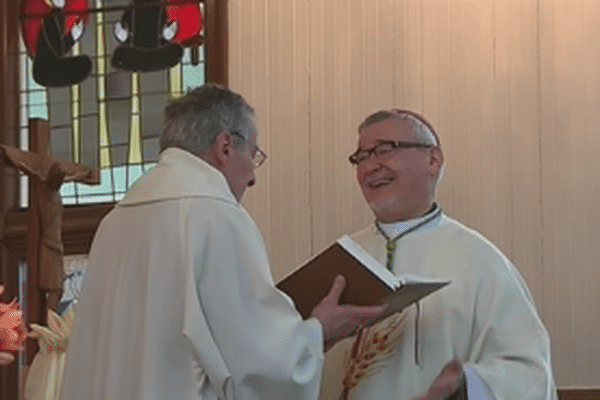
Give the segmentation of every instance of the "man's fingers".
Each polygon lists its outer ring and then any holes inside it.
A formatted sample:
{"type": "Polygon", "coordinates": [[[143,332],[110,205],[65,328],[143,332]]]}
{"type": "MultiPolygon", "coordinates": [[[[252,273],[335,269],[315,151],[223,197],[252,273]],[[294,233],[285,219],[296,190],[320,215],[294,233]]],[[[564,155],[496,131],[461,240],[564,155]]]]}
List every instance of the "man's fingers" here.
{"type": "Polygon", "coordinates": [[[337,275],[335,279],[329,292],[326,297],[328,301],[332,302],[337,305],[345,287],[346,283],[345,278],[341,275],[337,275]]]}
{"type": "Polygon", "coordinates": [[[371,306],[346,306],[348,310],[358,317],[361,318],[374,318],[378,316],[386,309],[387,305],[383,305],[371,306]]]}
{"type": "Polygon", "coordinates": [[[326,347],[330,347],[338,341],[355,333],[359,328],[368,326],[373,324],[377,318],[385,309],[386,305],[373,306],[339,305],[340,298],[346,286],[346,279],[339,274],[335,279],[329,292],[313,310],[311,316],[317,318],[321,323],[323,327],[324,336],[326,347]]]}
{"type": "Polygon", "coordinates": [[[463,368],[461,363],[458,360],[454,360],[446,364],[431,386],[427,394],[420,399],[425,400],[445,399],[455,393],[460,387],[463,377],[463,368]]]}
{"type": "Polygon", "coordinates": [[[457,360],[453,360],[444,366],[440,375],[446,373],[454,375],[458,373],[458,374],[462,374],[462,370],[463,370],[461,362],[457,360]]]}

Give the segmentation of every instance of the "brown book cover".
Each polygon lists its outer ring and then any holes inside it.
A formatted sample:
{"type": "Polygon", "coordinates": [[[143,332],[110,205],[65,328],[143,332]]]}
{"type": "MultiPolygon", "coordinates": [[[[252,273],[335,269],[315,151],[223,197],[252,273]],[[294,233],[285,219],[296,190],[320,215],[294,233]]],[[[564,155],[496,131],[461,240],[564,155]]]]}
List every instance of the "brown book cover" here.
{"type": "Polygon", "coordinates": [[[324,250],[313,257],[278,283],[277,287],[293,299],[300,314],[305,318],[309,317],[313,309],[328,293],[337,275],[343,275],[346,280],[346,287],[340,299],[340,304],[369,305],[376,305],[387,303],[388,307],[379,319],[390,315],[448,284],[448,281],[437,281],[411,276],[404,279],[395,276],[348,236],[344,236],[324,250]]]}

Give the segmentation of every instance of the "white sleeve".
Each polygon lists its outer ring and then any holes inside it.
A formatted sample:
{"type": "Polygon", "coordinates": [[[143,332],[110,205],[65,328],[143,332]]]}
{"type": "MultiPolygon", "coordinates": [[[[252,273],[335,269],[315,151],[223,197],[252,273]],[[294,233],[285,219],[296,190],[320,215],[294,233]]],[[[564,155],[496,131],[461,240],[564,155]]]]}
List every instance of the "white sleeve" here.
{"type": "Polygon", "coordinates": [[[536,311],[532,297],[520,273],[504,255],[498,258],[487,252],[481,252],[473,265],[478,265],[481,270],[475,289],[475,333],[473,337],[470,361],[466,363],[488,386],[490,392],[499,399],[556,400],[557,394],[550,363],[550,344],[548,334],[536,311]]]}
{"type": "Polygon", "coordinates": [[[264,245],[260,233],[249,216],[244,212],[225,205],[212,207],[208,213],[209,202],[203,202],[204,212],[197,215],[191,213],[192,218],[185,222],[190,232],[188,245],[189,259],[193,266],[200,309],[220,354],[231,376],[236,398],[251,400],[308,400],[316,398],[318,394],[324,355],[321,323],[313,319],[303,320],[291,300],[274,286],[264,245]]]}

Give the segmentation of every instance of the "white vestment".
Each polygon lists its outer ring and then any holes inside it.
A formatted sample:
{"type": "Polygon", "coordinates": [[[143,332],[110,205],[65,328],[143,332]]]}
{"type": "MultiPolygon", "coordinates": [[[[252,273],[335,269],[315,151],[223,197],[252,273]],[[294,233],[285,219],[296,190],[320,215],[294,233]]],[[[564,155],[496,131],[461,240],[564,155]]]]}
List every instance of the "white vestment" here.
{"type": "MultiPolygon", "coordinates": [[[[550,361],[550,346],[548,334],[537,313],[530,293],[517,269],[496,247],[479,234],[442,214],[442,215],[398,240],[394,258],[393,272],[397,275],[416,275],[452,281],[449,285],[423,299],[419,307],[413,306],[406,309],[406,322],[400,326],[399,340],[394,345],[390,356],[381,358],[369,377],[364,378],[350,391],[349,400],[409,400],[426,393],[434,380],[448,362],[456,358],[464,364],[468,377],[479,377],[497,400],[556,400],[557,396],[550,361]]],[[[335,346],[327,355],[321,399],[326,400],[337,399],[341,390],[345,359],[354,340],[346,340],[335,346]]],[[[386,258],[386,240],[373,225],[350,236],[384,265],[386,258]]],[[[486,396],[469,400],[488,400],[486,396]]]]}
{"type": "Polygon", "coordinates": [[[321,324],[315,319],[302,320],[291,300],[274,286],[262,237],[253,220],[233,196],[223,175],[209,164],[183,150],[170,148],[162,152],[159,163],[136,183],[125,197],[101,223],[94,239],[71,340],[68,346],[62,400],[146,400],[229,399],[250,400],[317,399],[323,362],[323,340],[321,324]]]}

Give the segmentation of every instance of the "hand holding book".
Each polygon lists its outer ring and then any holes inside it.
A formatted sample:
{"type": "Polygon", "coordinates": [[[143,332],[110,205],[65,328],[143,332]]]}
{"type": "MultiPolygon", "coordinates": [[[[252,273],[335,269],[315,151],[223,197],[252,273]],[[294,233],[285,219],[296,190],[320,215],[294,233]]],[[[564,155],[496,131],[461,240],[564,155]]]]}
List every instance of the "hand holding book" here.
{"type": "Polygon", "coordinates": [[[394,313],[399,311],[451,282],[443,281],[414,276],[396,277],[348,236],[344,236],[320,253],[313,257],[278,283],[277,287],[289,295],[294,301],[299,312],[304,318],[308,318],[316,306],[327,294],[337,275],[344,276],[346,283],[345,289],[341,295],[339,304],[349,304],[361,306],[387,305],[374,322],[381,320],[394,313]]]}
{"type": "Polygon", "coordinates": [[[354,335],[359,328],[365,326],[369,326],[377,320],[386,307],[385,305],[375,306],[340,305],[339,301],[346,285],[345,279],[342,275],[338,275],[334,280],[333,284],[329,293],[313,309],[310,316],[318,319],[321,323],[323,327],[324,345],[326,351],[332,346],[340,340],[354,335]]]}

